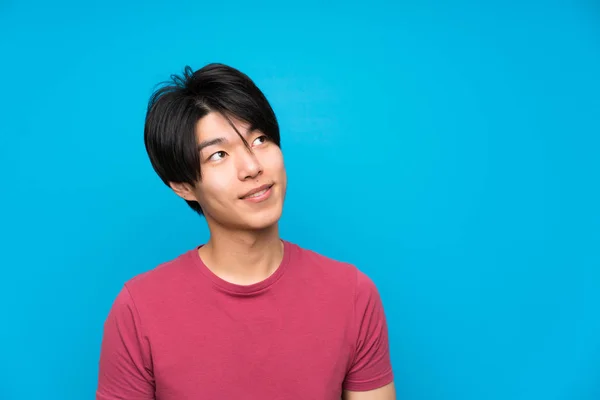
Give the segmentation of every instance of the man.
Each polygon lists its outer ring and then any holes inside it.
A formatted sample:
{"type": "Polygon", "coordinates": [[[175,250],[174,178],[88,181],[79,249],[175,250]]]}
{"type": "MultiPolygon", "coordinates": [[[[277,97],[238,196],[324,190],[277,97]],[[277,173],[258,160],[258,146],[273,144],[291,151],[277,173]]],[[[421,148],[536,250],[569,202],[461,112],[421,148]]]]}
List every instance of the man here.
{"type": "Polygon", "coordinates": [[[130,279],[118,295],[105,322],[99,367],[98,400],[184,400],[188,399],[259,400],[335,400],[393,400],[395,396],[385,315],[377,289],[369,278],[352,265],[336,261],[281,239],[277,228],[286,192],[286,174],[280,144],[279,128],[274,112],[263,94],[247,76],[236,69],[220,64],[210,64],[194,73],[188,66],[182,76],[174,76],[171,83],[157,90],[150,99],[145,125],[145,145],[154,170],[170,188],[206,219],[210,233],[208,241],[151,270],[130,279]]]}

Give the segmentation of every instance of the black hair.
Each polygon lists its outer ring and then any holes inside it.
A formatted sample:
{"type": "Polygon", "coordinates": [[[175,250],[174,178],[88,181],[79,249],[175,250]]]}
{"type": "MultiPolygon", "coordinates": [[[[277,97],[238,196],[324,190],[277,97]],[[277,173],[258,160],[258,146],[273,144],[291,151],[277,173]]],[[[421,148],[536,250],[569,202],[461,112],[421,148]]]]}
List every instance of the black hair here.
{"type": "MultiPolygon", "coordinates": [[[[211,112],[217,112],[224,116],[244,141],[248,145],[231,121],[231,116],[249,124],[251,130],[259,130],[278,146],[280,146],[279,126],[274,112],[265,96],[247,75],[232,67],[217,63],[211,63],[194,72],[189,66],[185,67],[182,75],[171,75],[170,81],[163,82],[160,88],[153,92],[148,103],[144,132],[145,147],[154,170],[168,187],[172,183],[186,183],[193,186],[201,179],[200,160],[196,135],[196,126],[198,121],[211,112]]],[[[186,201],[189,206],[202,216],[203,212],[197,201],[186,201]]]]}

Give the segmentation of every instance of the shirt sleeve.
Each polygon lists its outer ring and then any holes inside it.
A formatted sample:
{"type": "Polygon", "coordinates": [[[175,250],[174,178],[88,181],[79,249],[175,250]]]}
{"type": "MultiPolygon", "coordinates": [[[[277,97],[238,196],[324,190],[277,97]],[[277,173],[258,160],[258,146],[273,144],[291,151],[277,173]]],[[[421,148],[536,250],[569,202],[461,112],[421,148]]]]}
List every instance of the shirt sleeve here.
{"type": "Polygon", "coordinates": [[[363,273],[357,269],[357,283],[355,297],[354,319],[355,323],[356,340],[354,357],[343,383],[343,389],[351,391],[369,391],[385,386],[393,381],[393,377],[388,338],[388,331],[385,314],[378,290],[372,280],[363,273]]]}
{"type": "Polygon", "coordinates": [[[140,318],[132,298],[125,285],[116,298],[104,324],[104,333],[102,341],[100,355],[98,385],[96,395],[96,400],[155,400],[155,390],[149,342],[144,334],[140,318]]]}

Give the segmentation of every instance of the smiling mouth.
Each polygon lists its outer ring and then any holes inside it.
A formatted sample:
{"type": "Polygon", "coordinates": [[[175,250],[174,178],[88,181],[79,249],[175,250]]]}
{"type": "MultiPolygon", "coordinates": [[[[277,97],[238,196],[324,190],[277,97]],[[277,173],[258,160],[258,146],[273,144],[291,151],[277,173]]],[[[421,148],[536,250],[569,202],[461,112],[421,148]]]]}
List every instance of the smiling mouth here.
{"type": "Polygon", "coordinates": [[[268,184],[270,185],[265,185],[261,187],[258,191],[253,191],[250,193],[240,198],[243,199],[247,199],[259,197],[265,194],[274,184],[268,184]]]}

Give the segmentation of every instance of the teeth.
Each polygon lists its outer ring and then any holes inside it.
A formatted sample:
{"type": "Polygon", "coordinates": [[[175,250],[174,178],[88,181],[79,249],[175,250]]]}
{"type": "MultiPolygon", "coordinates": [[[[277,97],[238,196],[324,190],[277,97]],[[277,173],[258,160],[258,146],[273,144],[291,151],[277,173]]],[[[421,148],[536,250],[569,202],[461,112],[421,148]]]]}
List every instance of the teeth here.
{"type": "Polygon", "coordinates": [[[249,198],[261,196],[262,194],[267,193],[265,192],[269,189],[265,189],[261,191],[245,197],[248,198],[249,198]]]}

